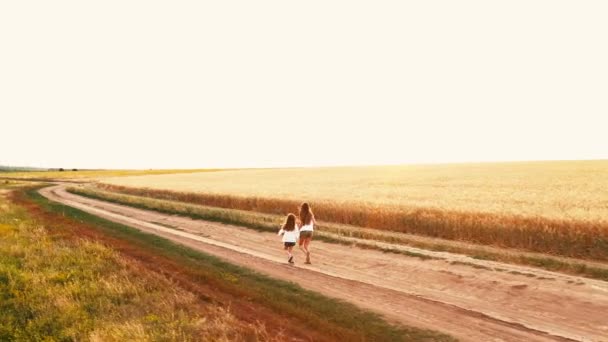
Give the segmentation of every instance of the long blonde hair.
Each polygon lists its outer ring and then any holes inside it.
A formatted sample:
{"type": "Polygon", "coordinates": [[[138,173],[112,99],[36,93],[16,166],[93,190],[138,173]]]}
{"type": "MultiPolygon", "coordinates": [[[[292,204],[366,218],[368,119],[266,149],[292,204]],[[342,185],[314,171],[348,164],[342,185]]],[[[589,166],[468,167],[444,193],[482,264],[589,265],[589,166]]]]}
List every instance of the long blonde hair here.
{"type": "Polygon", "coordinates": [[[295,230],[296,224],[296,218],[294,214],[290,213],[289,213],[286,218],[284,223],[282,227],[283,230],[287,231],[291,231],[295,230]]]}
{"type": "Polygon", "coordinates": [[[302,225],[307,225],[311,223],[314,217],[314,215],[308,203],[304,202],[301,206],[299,212],[299,218],[302,225]]]}

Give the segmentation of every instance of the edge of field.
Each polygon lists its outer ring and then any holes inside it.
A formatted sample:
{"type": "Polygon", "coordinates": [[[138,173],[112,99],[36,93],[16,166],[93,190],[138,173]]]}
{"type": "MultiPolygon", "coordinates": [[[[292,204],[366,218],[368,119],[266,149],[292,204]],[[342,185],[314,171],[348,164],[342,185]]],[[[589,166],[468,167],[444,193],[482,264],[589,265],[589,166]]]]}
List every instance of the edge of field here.
{"type": "MultiPolygon", "coordinates": [[[[363,248],[369,248],[391,253],[396,253],[419,258],[423,260],[436,258],[421,251],[412,251],[398,246],[409,246],[419,249],[438,252],[447,252],[465,255],[481,261],[488,260],[528,266],[606,281],[608,281],[608,265],[598,262],[523,251],[515,249],[508,249],[478,245],[442,239],[424,237],[403,233],[393,232],[325,222],[319,222],[316,237],[327,242],[354,245],[363,248]]],[[[278,225],[283,219],[283,215],[269,214],[250,211],[192,204],[181,201],[174,201],[107,191],[89,187],[70,187],[68,192],[91,198],[128,206],[170,214],[176,214],[186,216],[191,218],[237,225],[261,231],[275,232],[278,225]]],[[[468,263],[472,267],[483,267],[474,263],[468,263]]]]}

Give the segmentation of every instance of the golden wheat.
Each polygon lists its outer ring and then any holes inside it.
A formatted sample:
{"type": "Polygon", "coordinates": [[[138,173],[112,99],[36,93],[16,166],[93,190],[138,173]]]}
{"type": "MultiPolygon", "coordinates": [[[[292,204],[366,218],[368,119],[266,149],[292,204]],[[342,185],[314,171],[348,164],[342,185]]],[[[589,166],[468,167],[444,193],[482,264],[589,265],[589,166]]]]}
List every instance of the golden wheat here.
{"type": "Polygon", "coordinates": [[[400,166],[335,168],[243,170],[216,172],[133,177],[106,179],[107,183],[118,185],[210,194],[306,201],[329,201],[340,205],[357,204],[375,208],[417,208],[486,213],[507,214],[532,217],[538,216],[557,219],[573,219],[591,221],[608,221],[608,161],[570,161],[566,162],[547,162],[400,166]]]}

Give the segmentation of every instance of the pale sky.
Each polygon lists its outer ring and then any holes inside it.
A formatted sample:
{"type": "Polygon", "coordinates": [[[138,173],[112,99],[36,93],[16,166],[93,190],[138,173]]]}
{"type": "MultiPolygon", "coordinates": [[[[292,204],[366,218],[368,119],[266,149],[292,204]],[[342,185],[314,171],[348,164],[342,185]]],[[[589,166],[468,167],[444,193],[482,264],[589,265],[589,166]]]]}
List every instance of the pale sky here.
{"type": "Polygon", "coordinates": [[[607,159],[608,151],[608,1],[465,1],[129,1],[77,1],[0,1],[0,165],[94,168],[174,168],[298,166],[552,159],[607,159]]]}

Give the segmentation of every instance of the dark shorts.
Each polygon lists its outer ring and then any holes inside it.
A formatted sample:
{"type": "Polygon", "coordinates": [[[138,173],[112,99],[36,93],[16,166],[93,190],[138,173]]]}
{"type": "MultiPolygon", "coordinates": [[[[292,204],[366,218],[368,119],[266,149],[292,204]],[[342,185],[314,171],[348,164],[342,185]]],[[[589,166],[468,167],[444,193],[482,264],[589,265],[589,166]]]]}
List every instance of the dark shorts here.
{"type": "Polygon", "coordinates": [[[289,247],[293,247],[297,244],[294,242],[284,242],[284,248],[287,249],[289,247]]]}
{"type": "Polygon", "coordinates": [[[305,239],[312,238],[313,234],[313,231],[301,231],[300,234],[300,239],[305,239]]]}

